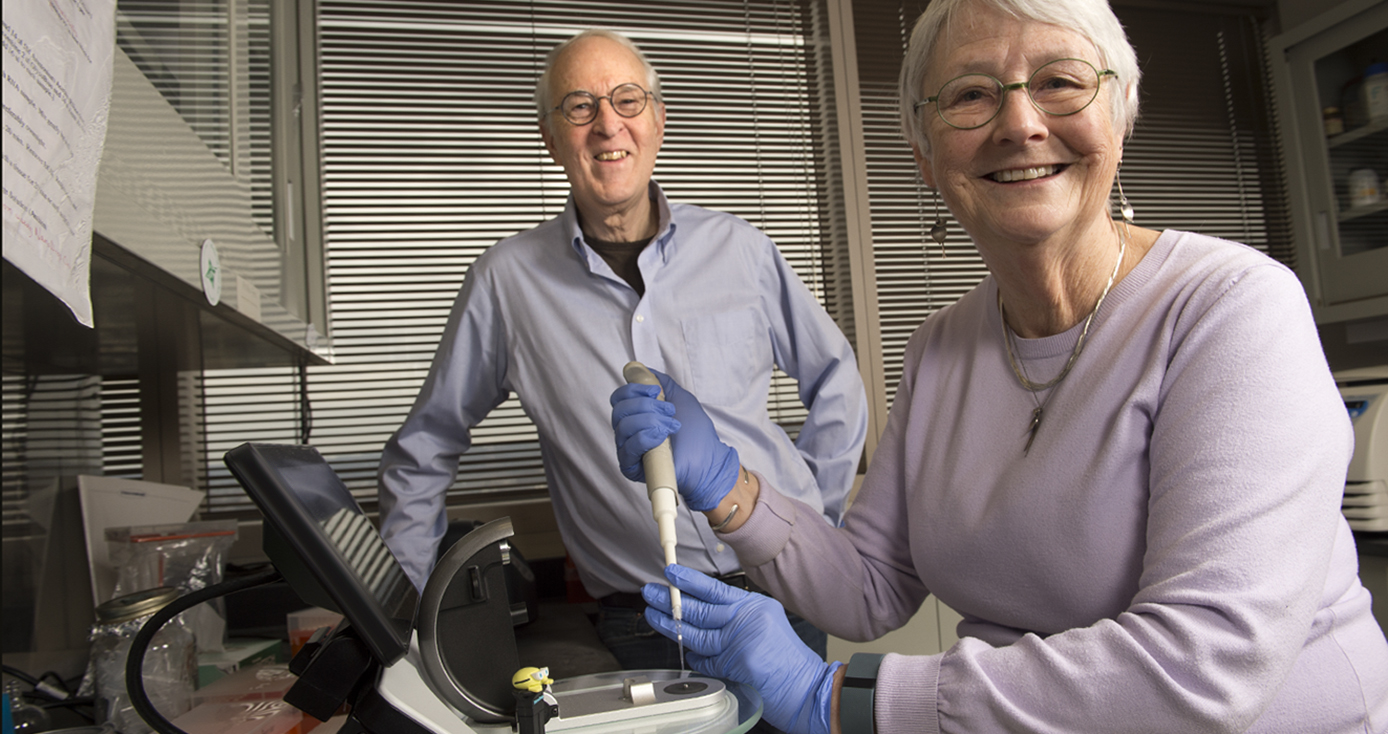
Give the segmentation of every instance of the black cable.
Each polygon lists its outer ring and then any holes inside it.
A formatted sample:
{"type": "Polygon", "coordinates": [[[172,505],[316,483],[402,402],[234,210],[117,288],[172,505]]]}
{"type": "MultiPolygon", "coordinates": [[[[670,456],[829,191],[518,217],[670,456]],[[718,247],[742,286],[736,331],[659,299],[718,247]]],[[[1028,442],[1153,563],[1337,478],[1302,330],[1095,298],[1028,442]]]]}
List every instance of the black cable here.
{"type": "Polygon", "coordinates": [[[70,708],[78,715],[95,723],[95,715],[78,710],[78,707],[94,705],[94,699],[90,697],[75,697],[62,679],[55,671],[46,671],[37,677],[6,663],[3,667],[4,673],[30,686],[31,690],[27,693],[22,694],[23,698],[46,710],[54,708],[70,708]],[[58,685],[44,682],[44,678],[51,678],[58,681],[58,685]]]}
{"type": "Polygon", "coordinates": [[[143,663],[148,646],[162,626],[182,612],[200,603],[242,590],[275,582],[281,579],[280,573],[272,568],[252,575],[219,583],[184,595],[154,613],[133,638],[125,669],[126,685],[134,709],[149,726],[160,734],[189,734],[170,723],[152,704],[145,690],[143,678],[143,663]]]}
{"type": "Polygon", "coordinates": [[[75,696],[71,698],[59,701],[48,701],[39,705],[44,709],[85,706],[91,706],[95,704],[95,696],[85,696],[79,697],[75,696]]]}
{"type": "Polygon", "coordinates": [[[68,708],[75,714],[95,724],[95,697],[73,697],[65,700],[45,702],[38,705],[46,711],[61,708],[68,708]],[[80,707],[93,707],[93,712],[82,711],[80,707]]]}
{"type": "Polygon", "coordinates": [[[53,700],[61,701],[70,698],[72,694],[67,686],[55,672],[48,671],[36,677],[24,671],[9,665],[3,665],[4,672],[9,675],[30,686],[32,690],[26,695],[34,699],[53,700]],[[44,681],[45,677],[51,677],[59,681],[58,686],[44,681]]]}
{"type": "Polygon", "coordinates": [[[37,687],[39,680],[26,672],[7,664],[3,664],[3,672],[18,679],[23,682],[28,684],[32,687],[37,687]]]}

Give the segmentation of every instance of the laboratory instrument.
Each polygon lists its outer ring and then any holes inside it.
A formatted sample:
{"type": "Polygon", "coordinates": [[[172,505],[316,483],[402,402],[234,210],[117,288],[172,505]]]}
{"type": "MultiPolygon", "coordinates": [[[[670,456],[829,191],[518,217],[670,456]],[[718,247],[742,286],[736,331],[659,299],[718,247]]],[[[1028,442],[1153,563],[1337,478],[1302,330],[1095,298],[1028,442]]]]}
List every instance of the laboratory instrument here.
{"type": "MultiPolygon", "coordinates": [[[[675,523],[675,516],[678,496],[671,444],[668,436],[662,443],[647,452],[642,459],[648,491],[659,533],[659,541],[664,553],[664,564],[668,566],[677,563],[676,552],[677,541],[675,523]]],[[[623,367],[623,377],[630,383],[659,386],[659,382],[646,366],[637,361],[630,361],[623,367]]],[[[680,591],[670,584],[672,615],[677,622],[682,620],[682,608],[680,591]]],[[[664,400],[663,388],[657,398],[664,400]]],[[[679,641],[682,650],[682,632],[679,641]]]]}
{"type": "Polygon", "coordinates": [[[1351,419],[1355,440],[1354,454],[1347,469],[1345,491],[1342,500],[1342,512],[1353,530],[1363,532],[1388,532],[1388,365],[1337,372],[1335,378],[1351,419]]]}
{"type": "MultiPolygon", "coordinates": [[[[227,453],[225,462],[264,515],[264,549],[274,565],[305,602],[342,612],[346,620],[334,629],[318,630],[290,664],[299,678],[284,700],[323,721],[348,701],[355,730],[376,734],[500,734],[511,731],[517,715],[512,677],[520,667],[513,628],[525,615],[524,605],[510,603],[503,574],[510,554],[511,523],[505,517],[478,527],[444,553],[419,594],[345,486],[317,451],[307,446],[244,444],[227,453]]],[[[601,732],[745,732],[761,715],[761,699],[754,690],[726,680],[680,676],[679,671],[622,671],[555,680],[551,688],[558,714],[543,723],[543,731],[594,734],[601,732]]]]}

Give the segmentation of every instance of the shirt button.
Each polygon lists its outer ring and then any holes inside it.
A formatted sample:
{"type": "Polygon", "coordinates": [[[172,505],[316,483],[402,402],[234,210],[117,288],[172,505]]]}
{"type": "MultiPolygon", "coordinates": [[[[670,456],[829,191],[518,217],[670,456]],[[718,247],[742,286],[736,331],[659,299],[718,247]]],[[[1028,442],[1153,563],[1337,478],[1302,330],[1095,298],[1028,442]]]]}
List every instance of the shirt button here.
{"type": "Polygon", "coordinates": [[[637,314],[636,319],[635,319],[637,323],[643,323],[644,321],[644,315],[637,314]]]}
{"type": "Polygon", "coordinates": [[[720,553],[724,551],[726,546],[722,543],[718,543],[716,546],[715,550],[720,553]]]}

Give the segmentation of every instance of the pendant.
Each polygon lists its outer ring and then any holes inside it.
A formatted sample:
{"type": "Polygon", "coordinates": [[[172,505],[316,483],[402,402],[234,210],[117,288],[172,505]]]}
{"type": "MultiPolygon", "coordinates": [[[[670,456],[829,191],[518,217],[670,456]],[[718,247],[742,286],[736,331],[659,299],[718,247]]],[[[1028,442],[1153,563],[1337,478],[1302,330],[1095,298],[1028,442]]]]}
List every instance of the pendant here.
{"type": "Polygon", "coordinates": [[[930,236],[941,248],[941,254],[942,258],[947,257],[944,245],[947,235],[947,228],[944,220],[939,218],[930,231],[930,236]]]}
{"type": "Polygon", "coordinates": [[[1041,424],[1043,417],[1043,408],[1039,406],[1033,410],[1030,424],[1027,430],[1029,434],[1028,439],[1024,447],[1024,456],[1027,455],[1041,424]]]}
{"type": "Polygon", "coordinates": [[[947,228],[943,219],[936,222],[932,227],[929,233],[931,238],[938,244],[944,245],[947,235],[947,228]]]}

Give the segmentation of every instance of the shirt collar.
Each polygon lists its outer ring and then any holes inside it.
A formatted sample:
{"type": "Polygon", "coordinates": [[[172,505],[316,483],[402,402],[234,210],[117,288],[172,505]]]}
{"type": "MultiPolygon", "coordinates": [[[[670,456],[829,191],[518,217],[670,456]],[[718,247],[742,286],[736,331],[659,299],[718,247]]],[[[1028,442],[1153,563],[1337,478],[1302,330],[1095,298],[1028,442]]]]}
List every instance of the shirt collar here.
{"type": "MultiPolygon", "coordinates": [[[[653,178],[648,184],[649,197],[655,202],[658,214],[658,222],[657,233],[652,242],[658,246],[663,260],[668,257],[668,250],[672,243],[676,226],[672,220],[669,202],[662,189],[653,178]]],[[[567,200],[565,209],[560,218],[562,228],[575,252],[586,263],[590,255],[596,255],[586,245],[578,220],[576,204],[571,193],[567,200]]]]}

